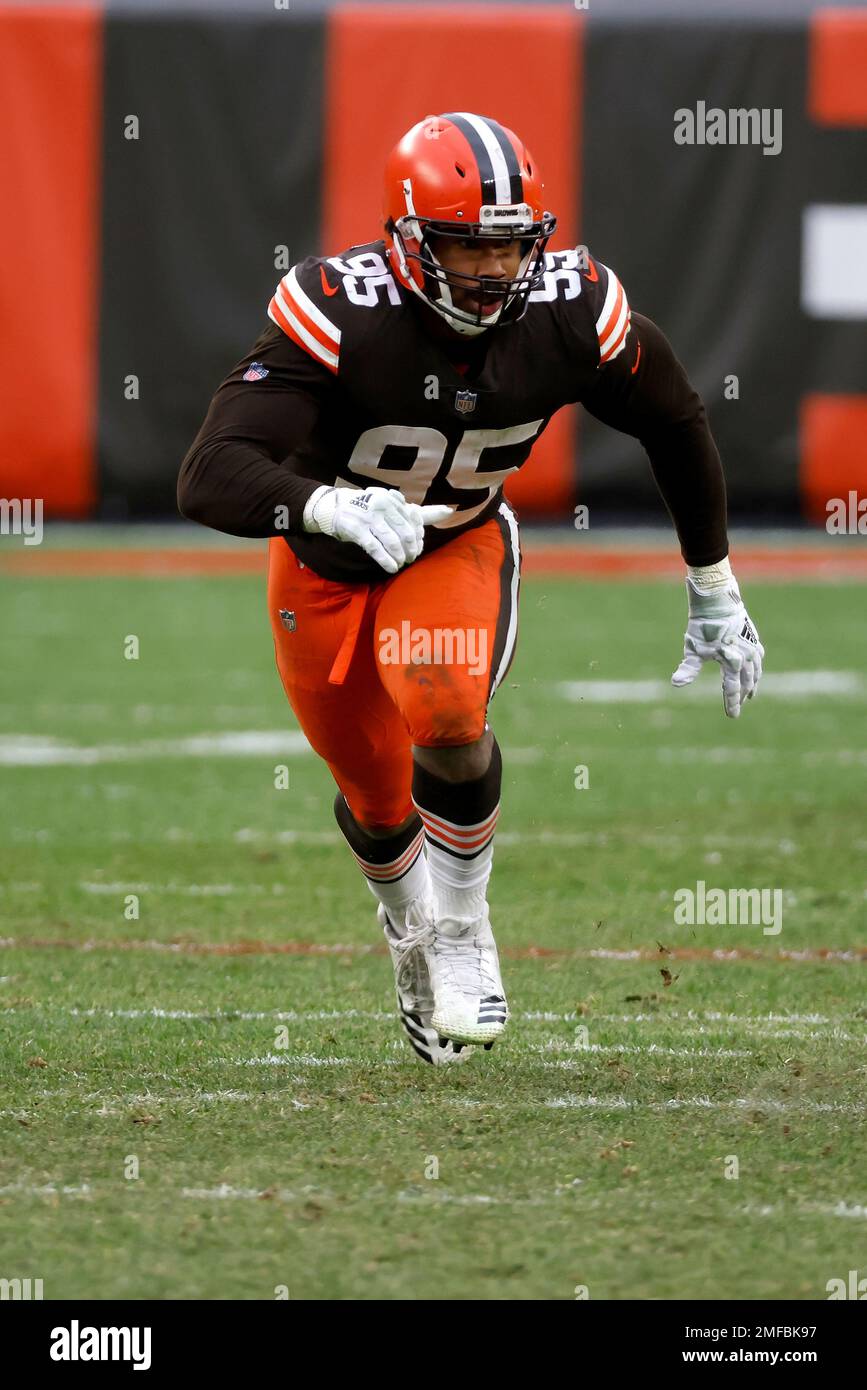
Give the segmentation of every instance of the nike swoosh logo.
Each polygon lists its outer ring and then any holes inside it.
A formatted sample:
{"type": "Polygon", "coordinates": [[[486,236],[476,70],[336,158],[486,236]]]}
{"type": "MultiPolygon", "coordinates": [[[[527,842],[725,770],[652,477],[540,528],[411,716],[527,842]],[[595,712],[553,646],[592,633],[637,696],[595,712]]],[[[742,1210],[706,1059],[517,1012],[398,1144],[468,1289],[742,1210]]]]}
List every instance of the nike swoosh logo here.
{"type": "Polygon", "coordinates": [[[598,273],[592,260],[588,256],[588,269],[584,272],[590,282],[598,282],[598,273]]]}
{"type": "Polygon", "coordinates": [[[638,344],[638,349],[635,362],[631,370],[631,374],[635,374],[637,371],[640,359],[641,353],[641,345],[640,340],[638,344]]]}
{"type": "Polygon", "coordinates": [[[320,273],[323,292],[329,297],[338,293],[340,287],[339,285],[332,287],[330,286],[325,274],[324,266],[320,265],[320,273]]]}

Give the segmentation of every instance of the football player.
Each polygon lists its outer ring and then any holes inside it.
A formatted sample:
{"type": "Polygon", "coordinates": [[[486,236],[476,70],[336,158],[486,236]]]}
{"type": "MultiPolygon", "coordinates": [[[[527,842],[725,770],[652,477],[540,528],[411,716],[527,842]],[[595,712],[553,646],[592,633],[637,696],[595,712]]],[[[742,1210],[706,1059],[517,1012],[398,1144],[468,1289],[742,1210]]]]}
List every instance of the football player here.
{"type": "Polygon", "coordinates": [[[490,117],[457,112],[424,118],[401,139],[387,160],[383,238],[332,255],[303,259],[281,279],[268,308],[270,324],[219,388],[180,471],[179,506],[185,516],[234,535],[270,538],[268,603],[280,678],[301,727],[334,776],[336,820],[374,896],[393,961],[401,1020],[414,1050],[429,1063],[449,1062],[469,1043],[491,1047],[507,1023],[508,1011],[486,899],[500,799],[502,757],[486,714],[515,654],[520,556],[517,518],[502,493],[505,480],[524,464],[555,411],[571,401],[642,442],[678,535],[687,570],[688,618],[683,659],[672,677],[675,686],[691,682],[707,660],[721,664],[725,714],[736,718],[761,676],[763,652],[728,562],[724,477],[703,405],[659,327],[631,309],[615,272],[581,248],[547,251],[557,220],[545,207],[540,167],[517,135],[490,117]]]}

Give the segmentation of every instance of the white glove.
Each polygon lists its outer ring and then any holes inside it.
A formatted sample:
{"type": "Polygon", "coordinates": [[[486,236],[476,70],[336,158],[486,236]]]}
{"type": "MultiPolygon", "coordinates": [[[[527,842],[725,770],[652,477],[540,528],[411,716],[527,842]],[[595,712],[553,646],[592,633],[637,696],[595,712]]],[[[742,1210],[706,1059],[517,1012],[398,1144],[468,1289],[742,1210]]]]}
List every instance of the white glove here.
{"type": "Polygon", "coordinates": [[[356,543],[388,573],[395,574],[402,565],[416,561],[424,546],[424,526],[443,520],[452,513],[452,507],[445,505],[421,505],[408,503],[400,491],[373,486],[361,491],[348,487],[323,485],[312,494],[303,508],[304,531],[323,533],[342,541],[356,543]]]}
{"type": "Polygon", "coordinates": [[[682,661],[672,676],[672,684],[679,687],[691,683],[699,673],[704,662],[711,660],[718,662],[722,668],[723,701],[726,715],[735,718],[739,716],[744,699],[752,699],[762,674],[764,651],[757,632],[746,611],[728,561],[727,558],[717,565],[688,569],[686,583],[689,601],[689,614],[682,661]]]}

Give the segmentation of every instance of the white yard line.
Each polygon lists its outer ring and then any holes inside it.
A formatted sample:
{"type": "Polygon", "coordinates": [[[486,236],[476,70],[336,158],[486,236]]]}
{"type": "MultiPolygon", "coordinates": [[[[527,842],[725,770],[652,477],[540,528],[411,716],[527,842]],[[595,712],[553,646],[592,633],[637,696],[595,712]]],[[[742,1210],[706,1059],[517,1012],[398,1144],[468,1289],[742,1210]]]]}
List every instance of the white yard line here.
{"type": "Polygon", "coordinates": [[[713,1111],[771,1111],[775,1113],[843,1114],[858,1115],[867,1113],[867,1103],[816,1102],[805,1099],[798,1101],[779,1101],[767,1098],[736,1098],[725,1100],[715,1100],[709,1097],[672,1098],[666,1101],[646,1102],[623,1096],[605,1097],[569,1095],[550,1099],[542,1103],[546,1109],[591,1109],[601,1111],[637,1111],[670,1112],[682,1110],[713,1111]]]}
{"type": "MultiPolygon", "coordinates": [[[[389,1095],[385,1098],[365,1097],[366,1104],[384,1110],[403,1110],[424,1107],[494,1110],[591,1111],[601,1115],[708,1113],[836,1116],[856,1118],[860,1124],[867,1111],[865,1102],[819,1102],[807,1098],[780,1100],[771,1097],[749,1096],[715,1099],[707,1095],[671,1097],[665,1100],[645,1101],[621,1094],[601,1095],[578,1093],[551,1096],[544,1100],[511,1100],[492,1097],[482,1099],[438,1090],[434,1093],[389,1095]]],[[[60,1099],[72,1105],[85,1106],[100,1103],[99,1115],[111,1116],[134,1107],[146,1107],[158,1113],[161,1108],[185,1107],[191,1114],[199,1106],[229,1103],[287,1106],[300,1113],[314,1107],[276,1089],[254,1093],[230,1088],[202,1091],[193,1090],[123,1094],[104,1091],[78,1093],[68,1088],[59,1090],[44,1089],[37,1093],[40,1100],[60,1099]]],[[[236,1059],[228,1064],[253,1066],[277,1064],[299,1068],[338,1068],[371,1064],[337,1056],[317,1057],[310,1054],[286,1055],[236,1059]]],[[[405,1066],[408,1071],[417,1071],[419,1064],[409,1057],[407,1047],[402,1048],[406,1056],[378,1058],[376,1065],[405,1066]]],[[[26,1104],[0,1113],[15,1120],[26,1119],[33,1113],[26,1104]]],[[[568,1069],[579,1064],[567,1062],[541,1063],[544,1069],[568,1069]]],[[[290,1079],[304,1085],[301,1075],[290,1079]]],[[[17,1187],[0,1188],[0,1195],[17,1187]]],[[[327,1104],[332,1098],[325,1096],[322,1102],[327,1104]]]]}
{"type": "Polygon", "coordinates": [[[147,882],[105,882],[84,880],[77,885],[82,891],[95,895],[120,896],[130,893],[174,894],[189,897],[224,897],[236,894],[258,895],[267,894],[279,896],[292,890],[291,886],[278,882],[262,883],[239,883],[183,884],[171,881],[163,883],[147,882]]]}
{"type": "Polygon", "coordinates": [[[657,760],[664,763],[691,764],[697,762],[708,762],[721,765],[734,763],[753,766],[757,762],[782,762],[791,763],[793,759],[806,765],[827,767],[829,765],[867,767],[867,749],[835,748],[793,751],[787,748],[773,748],[738,745],[726,746],[677,746],[656,744],[655,755],[657,760]]]}
{"type": "MultiPolygon", "coordinates": [[[[800,853],[801,846],[788,837],[716,833],[712,835],[638,832],[628,828],[600,831],[545,830],[499,831],[496,836],[497,849],[531,847],[609,849],[616,850],[623,844],[675,854],[687,851],[693,852],[760,851],[766,855],[777,855],[789,858],[800,853]]],[[[255,844],[261,846],[344,847],[344,839],[338,830],[285,829],[276,831],[243,826],[226,837],[220,837],[216,843],[255,844]]],[[[67,832],[46,828],[27,830],[11,827],[10,838],[15,844],[44,844],[68,840],[67,832]]],[[[158,837],[168,843],[215,843],[210,837],[202,836],[181,827],[171,827],[158,837]]],[[[130,830],[105,830],[100,842],[127,843],[135,838],[130,830]]],[[[837,841],[835,847],[849,849],[856,854],[864,853],[867,845],[862,838],[849,843],[837,841]]],[[[27,885],[6,884],[6,891],[40,891],[44,884],[34,881],[27,885]]]]}
{"type": "Polygon", "coordinates": [[[181,1188],[180,1193],[181,1198],[196,1200],[271,1200],[286,1201],[307,1200],[314,1195],[326,1199],[330,1194],[312,1186],[303,1188],[299,1193],[283,1188],[240,1188],[227,1184],[221,1184],[211,1188],[181,1188]]]}
{"type": "MultiPolygon", "coordinates": [[[[278,1053],[257,1057],[228,1059],[227,1065],[234,1066],[302,1066],[318,1068],[322,1067],[365,1066],[365,1060],[338,1056],[329,1056],[321,1057],[310,1054],[298,1053],[278,1053]]],[[[388,1065],[397,1065],[397,1059],[383,1058],[382,1063],[388,1065]]]]}
{"type": "Polygon", "coordinates": [[[171,942],[148,939],[110,941],[93,939],[72,942],[64,941],[32,941],[27,938],[0,938],[0,949],[58,948],[88,953],[99,950],[120,952],[139,951],[219,958],[276,954],[290,956],[316,956],[385,954],[385,947],[375,943],[294,943],[295,949],[291,949],[293,943],[261,943],[262,949],[244,949],[243,943],[221,943],[171,942]]]}
{"type": "MultiPolygon", "coordinates": [[[[603,1210],[610,1215],[619,1199],[627,1198],[632,1212],[639,1206],[642,1213],[670,1211],[673,1204],[657,1198],[646,1199],[643,1194],[625,1188],[601,1195],[588,1192],[585,1179],[577,1178],[548,1190],[521,1196],[482,1193],[453,1193],[432,1180],[426,1188],[402,1189],[395,1193],[383,1189],[362,1193],[340,1195],[341,1204],[349,1206],[393,1202],[424,1207],[454,1206],[478,1209],[492,1208],[533,1207],[566,1200],[574,1201],[576,1211],[603,1210]]],[[[308,1183],[295,1190],[282,1187],[242,1187],[222,1183],[215,1186],[185,1186],[174,1190],[174,1195],[185,1201],[210,1202],[274,1201],[287,1203],[302,1201],[333,1202],[335,1193],[308,1183]]],[[[745,1218],[790,1220],[794,1218],[815,1217],[861,1221],[867,1220],[867,1204],[840,1200],[828,1202],[746,1204],[738,1210],[745,1218]]],[[[33,1184],[18,1182],[0,1187],[0,1197],[99,1198],[117,1187],[84,1183],[75,1185],[33,1184]]],[[[628,1213],[624,1213],[623,1220],[631,1219],[628,1213]]],[[[159,1196],[167,1195],[163,1186],[159,1196]]]]}
{"type": "Polygon", "coordinates": [[[18,734],[0,735],[0,765],[24,767],[78,766],[160,759],[231,757],[295,757],[313,754],[304,733],[290,729],[273,731],[247,731],[204,734],[182,738],[148,740],[135,743],[76,744],[56,738],[18,734]]]}
{"type": "MultiPolygon", "coordinates": [[[[867,683],[859,672],[821,669],[764,674],[757,699],[812,699],[819,695],[863,700],[867,691],[867,683]]],[[[684,700],[683,691],[675,691],[669,680],[655,679],[597,680],[556,682],[553,689],[564,699],[574,703],[660,703],[675,699],[684,700]]],[[[715,679],[696,682],[685,699],[722,700],[718,671],[715,679]]]]}
{"type": "Polygon", "coordinates": [[[632,1054],[652,1056],[719,1058],[747,1058],[753,1056],[753,1050],[706,1047],[669,1047],[656,1044],[607,1044],[589,1043],[585,1048],[567,1040],[553,1039],[545,1043],[530,1046],[528,1052],[544,1055],[551,1052],[568,1051],[574,1054],[572,1059],[549,1061],[543,1064],[548,1067],[574,1069],[580,1066],[579,1058],[584,1054],[632,1054]]]}
{"type": "MultiPolygon", "coordinates": [[[[665,1011],[649,1013],[612,1013],[596,1015],[596,1021],[633,1023],[638,1022],[675,1020],[684,1022],[705,1021],[727,1024],[779,1023],[787,1025],[801,1023],[837,1025],[852,1020],[844,1016],[831,1017],[815,1013],[797,1013],[785,1014],[772,1012],[746,1015],[710,1010],[665,1011]]],[[[554,1020],[561,1019],[568,1021],[578,1017],[577,1012],[560,1015],[541,1014],[528,1016],[554,1020]]]]}
{"type": "MultiPolygon", "coordinates": [[[[83,744],[45,735],[14,733],[0,735],[0,765],[23,767],[71,766],[90,766],[107,763],[123,763],[154,759],[190,759],[220,757],[294,757],[312,755],[312,750],[305,735],[299,729],[216,731],[171,739],[164,738],[122,743],[83,744]]],[[[541,748],[530,746],[507,749],[507,755],[517,764],[531,764],[545,756],[541,748]]],[[[161,715],[159,707],[139,706],[132,710],[133,722],[146,723],[161,715]]],[[[237,717],[238,709],[227,707],[221,711],[224,717],[237,717]]],[[[103,715],[92,715],[95,723],[103,715]]]]}
{"type": "Polygon", "coordinates": [[[51,1183],[41,1185],[33,1185],[22,1183],[14,1183],[0,1186],[0,1196],[19,1194],[34,1196],[91,1196],[93,1191],[91,1186],[87,1184],[75,1185],[58,1185],[51,1183]]]}
{"type": "Polygon", "coordinates": [[[808,1202],[801,1204],[778,1203],[766,1204],[749,1204],[742,1209],[743,1214],[748,1216],[765,1217],[773,1216],[787,1219],[793,1216],[818,1215],[857,1220],[867,1220],[867,1205],[840,1200],[836,1202],[808,1202]]]}
{"type": "MultiPolygon", "coordinates": [[[[673,1025],[681,1035],[700,1037],[722,1032],[728,1027],[766,1032],[769,1039],[795,1037],[862,1042],[867,1034],[867,1018],[863,1035],[843,1031],[855,1021],[847,1016],[830,1017],[820,1014],[775,1014],[742,1015],[712,1011],[661,1011],[657,1013],[584,1014],[577,1011],[557,1012],[533,1010],[513,1014],[515,1022],[583,1024],[590,1030],[609,1024],[642,1025],[646,1024],[673,1025]],[[708,1024],[721,1025],[711,1029],[708,1024]],[[829,1029],[827,1033],[816,1030],[829,1029]]],[[[72,1017],[130,1020],[156,1020],[201,1022],[226,1021],[321,1022],[356,1021],[394,1023],[396,1015],[390,1011],[356,1009],[282,1010],[236,1010],[217,1007],[211,1010],[172,1009],[156,1006],[144,1008],[100,1007],[82,1008],[51,1003],[0,1008],[0,1014],[58,1013],[72,1017]]],[[[550,1039],[544,1046],[558,1046],[558,1039],[550,1039]]]]}
{"type": "MultiPolygon", "coordinates": [[[[133,1020],[140,1019],[160,1019],[190,1021],[258,1021],[271,1020],[279,1022],[297,1021],[302,1022],[359,1019],[381,1021],[394,1020],[395,1015],[383,1012],[350,1009],[346,1010],[272,1011],[238,1011],[218,1009],[210,1011],[171,1010],[155,1007],[144,1009],[80,1008],[59,1006],[56,1011],[67,1013],[71,1016],[116,1018],[133,1020]]],[[[47,1006],[52,1012],[55,1006],[47,1006]]],[[[16,1012],[12,1009],[0,1012],[16,1012]]]]}

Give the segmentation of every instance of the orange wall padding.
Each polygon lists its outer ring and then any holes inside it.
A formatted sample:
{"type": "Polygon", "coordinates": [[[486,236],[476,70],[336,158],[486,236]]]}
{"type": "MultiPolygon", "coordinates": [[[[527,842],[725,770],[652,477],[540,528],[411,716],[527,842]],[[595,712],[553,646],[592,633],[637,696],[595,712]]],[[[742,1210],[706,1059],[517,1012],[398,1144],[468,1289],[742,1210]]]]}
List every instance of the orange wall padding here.
{"type": "MultiPolygon", "coordinates": [[[[863,444],[867,433],[867,395],[815,394],[802,401],[800,428],[800,486],[805,514],[824,525],[827,519],[826,503],[832,498],[848,499],[849,490],[856,490],[860,498],[867,495],[867,463],[863,444]]],[[[809,45],[808,110],[812,119],[820,125],[839,127],[867,127],[867,12],[844,8],[818,12],[811,19],[809,45]]]]}
{"type": "MultiPolygon", "coordinates": [[[[567,5],[523,7],[438,6],[420,4],[404,7],[377,5],[338,8],[330,14],[327,47],[324,212],[324,254],[335,254],[349,245],[375,239],[382,234],[381,207],[382,170],[389,151],[405,131],[428,114],[460,109],[493,116],[520,134],[543,169],[548,207],[559,216],[559,226],[551,250],[577,245],[581,134],[582,20],[567,5]]],[[[509,482],[506,491],[521,511],[553,512],[571,509],[574,498],[574,414],[571,408],[557,414],[526,465],[509,482]]]]}
{"type": "Polygon", "coordinates": [[[802,403],[799,435],[800,443],[800,486],[806,516],[823,524],[827,521],[827,502],[834,497],[848,501],[849,491],[855,491],[860,499],[867,497],[867,454],[863,445],[867,435],[867,395],[822,394],[818,393],[806,397],[802,403]]]}
{"type": "Polygon", "coordinates": [[[867,125],[867,13],[862,9],[842,8],[816,12],[811,18],[809,48],[809,96],[808,107],[811,118],[819,124],[854,127],[867,125]]]}
{"type": "Polygon", "coordinates": [[[96,337],[102,35],[101,9],[85,6],[0,9],[0,167],[3,171],[3,215],[0,219],[0,496],[43,499],[46,519],[53,515],[82,516],[89,512],[95,496],[96,337]]]}

